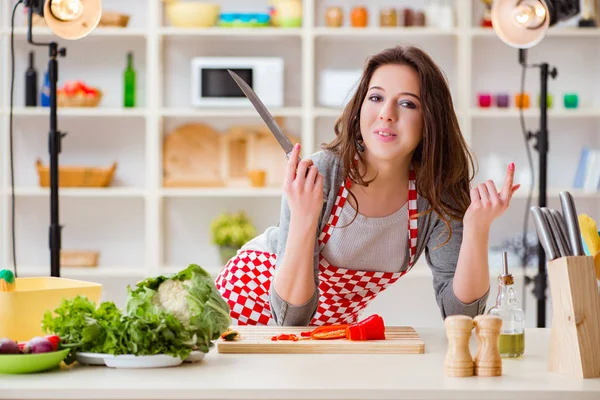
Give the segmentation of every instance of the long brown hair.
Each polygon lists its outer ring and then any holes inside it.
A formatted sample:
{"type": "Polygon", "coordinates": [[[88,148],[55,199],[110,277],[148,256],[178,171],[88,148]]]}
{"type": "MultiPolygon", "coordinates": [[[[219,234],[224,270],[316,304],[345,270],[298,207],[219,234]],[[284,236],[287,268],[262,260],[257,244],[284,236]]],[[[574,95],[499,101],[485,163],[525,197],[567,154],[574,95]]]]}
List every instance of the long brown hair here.
{"type": "MultiPolygon", "coordinates": [[[[398,46],[386,49],[367,60],[359,85],[334,127],[336,138],[328,144],[323,144],[322,148],[336,153],[341,159],[344,170],[344,179],[348,178],[361,185],[368,186],[369,182],[363,180],[364,176],[359,171],[359,165],[353,160],[356,154],[362,163],[365,159],[357,149],[362,139],[360,128],[360,114],[363,101],[368,91],[368,86],[374,71],[382,65],[391,64],[408,65],[418,73],[420,81],[421,100],[423,109],[423,126],[422,139],[413,154],[412,163],[415,169],[417,190],[418,194],[428,200],[431,207],[415,217],[433,212],[437,213],[446,225],[449,234],[444,244],[449,240],[452,234],[450,219],[461,220],[470,203],[470,184],[475,172],[474,160],[462,135],[455,112],[449,87],[443,73],[427,53],[415,46],[398,46]]],[[[350,192],[357,205],[356,197],[350,192]]]]}

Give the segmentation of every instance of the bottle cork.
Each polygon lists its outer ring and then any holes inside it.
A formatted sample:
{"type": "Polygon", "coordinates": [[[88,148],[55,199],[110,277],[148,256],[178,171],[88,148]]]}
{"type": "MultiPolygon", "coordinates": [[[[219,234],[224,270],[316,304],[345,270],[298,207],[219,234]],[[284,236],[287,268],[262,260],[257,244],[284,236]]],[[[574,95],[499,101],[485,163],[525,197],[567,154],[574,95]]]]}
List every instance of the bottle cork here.
{"type": "Polygon", "coordinates": [[[469,347],[469,341],[471,336],[471,332],[473,328],[473,318],[461,315],[448,316],[445,320],[446,334],[448,341],[448,348],[445,360],[445,371],[447,376],[452,377],[466,377],[473,376],[474,372],[474,364],[469,347]]]}
{"type": "Polygon", "coordinates": [[[478,376],[498,376],[502,375],[502,360],[499,352],[498,341],[502,324],[502,320],[499,316],[491,315],[479,315],[474,318],[474,323],[477,327],[476,331],[479,347],[475,362],[474,374],[478,376]]]}

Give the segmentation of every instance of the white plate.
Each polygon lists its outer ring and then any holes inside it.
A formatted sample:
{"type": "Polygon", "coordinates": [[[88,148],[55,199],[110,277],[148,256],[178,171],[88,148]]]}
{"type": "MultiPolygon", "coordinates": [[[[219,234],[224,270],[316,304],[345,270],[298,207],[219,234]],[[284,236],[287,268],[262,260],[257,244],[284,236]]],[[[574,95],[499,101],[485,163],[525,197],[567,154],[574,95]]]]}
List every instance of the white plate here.
{"type": "Polygon", "coordinates": [[[112,368],[154,368],[171,367],[180,365],[183,361],[181,358],[168,355],[159,354],[159,355],[140,356],[130,355],[121,355],[104,358],[105,365],[112,368]]]}
{"type": "Polygon", "coordinates": [[[184,360],[184,362],[191,363],[199,362],[199,361],[203,360],[206,354],[204,352],[198,351],[192,351],[188,357],[184,360]]]}
{"type": "Polygon", "coordinates": [[[104,366],[105,364],[104,359],[108,357],[114,357],[110,354],[98,353],[80,352],[76,352],[76,359],[79,363],[89,365],[97,365],[104,366]]]}

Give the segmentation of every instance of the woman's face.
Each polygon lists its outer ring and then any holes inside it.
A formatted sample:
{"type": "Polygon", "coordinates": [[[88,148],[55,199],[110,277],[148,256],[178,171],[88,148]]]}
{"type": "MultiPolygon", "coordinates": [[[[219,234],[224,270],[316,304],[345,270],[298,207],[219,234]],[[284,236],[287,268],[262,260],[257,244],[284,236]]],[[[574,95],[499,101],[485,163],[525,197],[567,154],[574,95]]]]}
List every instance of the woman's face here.
{"type": "Polygon", "coordinates": [[[406,65],[389,64],[381,66],[374,72],[369,84],[367,94],[363,101],[360,117],[360,128],[366,150],[370,157],[384,161],[398,160],[411,155],[416,148],[422,138],[423,116],[422,104],[420,98],[420,83],[418,74],[414,69],[406,65]]]}

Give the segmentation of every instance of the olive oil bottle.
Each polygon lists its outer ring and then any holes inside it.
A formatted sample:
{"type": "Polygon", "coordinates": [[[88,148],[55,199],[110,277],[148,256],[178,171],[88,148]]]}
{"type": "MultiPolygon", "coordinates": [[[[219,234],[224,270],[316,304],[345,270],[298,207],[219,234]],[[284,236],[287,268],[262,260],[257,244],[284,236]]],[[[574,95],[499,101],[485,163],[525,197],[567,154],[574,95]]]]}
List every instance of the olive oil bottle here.
{"type": "Polygon", "coordinates": [[[525,334],[524,330],[525,320],[525,315],[523,310],[518,307],[518,298],[513,286],[514,280],[512,275],[508,271],[507,253],[503,251],[503,269],[498,278],[498,294],[496,300],[496,305],[489,310],[488,314],[499,316],[503,321],[500,334],[498,341],[499,350],[501,357],[513,358],[523,356],[525,347],[525,334]]]}

